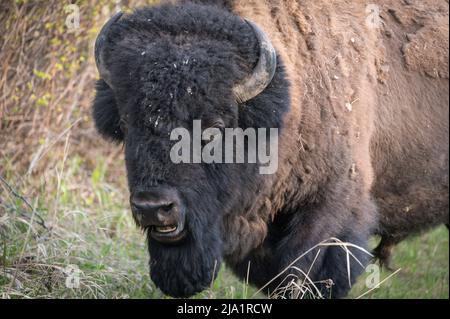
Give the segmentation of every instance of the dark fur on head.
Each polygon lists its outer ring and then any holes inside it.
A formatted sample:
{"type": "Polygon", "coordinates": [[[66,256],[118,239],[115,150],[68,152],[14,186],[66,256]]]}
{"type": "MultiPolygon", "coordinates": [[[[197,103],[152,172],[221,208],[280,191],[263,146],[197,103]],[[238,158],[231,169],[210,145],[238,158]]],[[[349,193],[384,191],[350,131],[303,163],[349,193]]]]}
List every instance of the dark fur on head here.
{"type": "Polygon", "coordinates": [[[139,10],[129,16],[124,17],[112,27],[105,49],[105,62],[112,75],[113,90],[100,80],[97,86],[97,95],[93,106],[96,125],[100,133],[111,139],[124,142],[126,150],[126,160],[130,190],[135,191],[162,184],[173,186],[180,192],[187,214],[188,238],[180,245],[168,247],[149,239],[150,262],[152,279],[164,292],[176,297],[190,296],[208,287],[219,269],[224,251],[222,224],[224,216],[233,213],[236,207],[248,207],[257,195],[259,186],[262,182],[256,165],[227,165],[187,164],[173,165],[168,155],[173,144],[169,139],[169,134],[176,126],[191,129],[192,121],[200,118],[205,126],[219,118],[229,127],[281,128],[283,115],[287,109],[288,87],[282,64],[279,64],[276,76],[266,91],[251,102],[252,106],[238,105],[233,98],[232,87],[250,73],[258,60],[259,48],[252,29],[241,19],[216,6],[201,6],[189,3],[180,6],[165,5],[139,10]],[[126,126],[126,134],[122,133],[119,124],[121,120],[126,126]]]}

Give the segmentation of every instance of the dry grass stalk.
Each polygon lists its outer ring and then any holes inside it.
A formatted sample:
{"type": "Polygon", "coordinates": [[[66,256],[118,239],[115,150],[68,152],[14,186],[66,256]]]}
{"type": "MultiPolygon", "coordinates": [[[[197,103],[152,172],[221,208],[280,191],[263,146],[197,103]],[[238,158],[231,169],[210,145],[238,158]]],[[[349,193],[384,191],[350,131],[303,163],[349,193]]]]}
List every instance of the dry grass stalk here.
{"type": "Polygon", "coordinates": [[[361,251],[369,256],[373,255],[365,249],[351,243],[347,243],[335,238],[331,238],[316,245],[301,255],[292,262],[282,271],[253,295],[255,296],[261,292],[285,274],[288,273],[281,281],[280,283],[270,295],[269,298],[280,298],[284,299],[287,295],[290,298],[298,297],[296,298],[316,298],[320,299],[324,298],[317,286],[318,283],[328,285],[332,284],[329,278],[324,278],[319,281],[314,282],[309,276],[311,270],[320,255],[322,247],[328,248],[335,247],[343,249],[346,254],[347,270],[347,275],[349,279],[349,284],[351,287],[351,281],[350,262],[353,261],[357,263],[364,268],[364,266],[358,258],[351,252],[350,248],[356,249],[361,251]],[[316,250],[317,248],[317,252],[313,261],[309,268],[306,272],[295,265],[306,256],[316,250]]]}

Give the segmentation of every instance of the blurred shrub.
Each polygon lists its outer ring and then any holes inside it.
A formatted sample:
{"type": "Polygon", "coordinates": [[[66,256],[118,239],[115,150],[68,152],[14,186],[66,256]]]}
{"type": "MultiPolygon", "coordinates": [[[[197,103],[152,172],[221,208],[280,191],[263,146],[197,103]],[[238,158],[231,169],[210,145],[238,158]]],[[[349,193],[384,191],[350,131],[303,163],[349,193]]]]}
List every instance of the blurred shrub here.
{"type": "Polygon", "coordinates": [[[120,5],[123,11],[150,2],[142,0],[87,0],[73,1],[49,0],[0,0],[0,245],[0,298],[31,297],[45,298],[80,297],[123,297],[140,290],[147,296],[152,289],[147,272],[144,242],[129,215],[128,196],[120,146],[109,145],[96,134],[90,114],[90,104],[94,96],[95,81],[98,76],[93,55],[95,37],[103,24],[120,5]],[[83,274],[81,289],[75,290],[66,289],[64,270],[70,264],[78,265],[83,274]],[[74,8],[79,12],[79,26],[73,18],[74,8]]]}
{"type": "Polygon", "coordinates": [[[0,6],[0,173],[21,176],[25,173],[38,174],[50,166],[55,166],[54,161],[64,149],[65,141],[69,134],[70,152],[76,152],[88,161],[106,146],[96,135],[90,115],[90,103],[94,94],[94,85],[97,73],[93,56],[93,47],[96,35],[103,24],[119,6],[125,11],[139,5],[148,4],[156,1],[132,0],[87,0],[71,1],[49,0],[1,0],[0,6]],[[79,10],[79,27],[74,29],[71,17],[74,3],[79,10]]]}

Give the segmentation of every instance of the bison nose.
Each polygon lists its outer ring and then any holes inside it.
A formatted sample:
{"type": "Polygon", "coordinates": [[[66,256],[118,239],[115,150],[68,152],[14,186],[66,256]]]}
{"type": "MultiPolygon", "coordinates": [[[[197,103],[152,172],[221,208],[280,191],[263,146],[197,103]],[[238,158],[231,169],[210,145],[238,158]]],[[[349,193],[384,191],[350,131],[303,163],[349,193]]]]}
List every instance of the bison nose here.
{"type": "Polygon", "coordinates": [[[132,205],[135,209],[137,213],[150,217],[151,217],[157,221],[157,223],[165,224],[166,220],[170,219],[170,215],[163,212],[170,212],[174,207],[174,203],[169,201],[154,200],[136,199],[132,199],[132,205]]]}
{"type": "Polygon", "coordinates": [[[184,232],[185,218],[184,210],[182,207],[180,199],[176,190],[171,188],[160,187],[152,189],[133,193],[130,199],[133,214],[137,222],[140,226],[149,230],[151,237],[160,242],[172,242],[180,240],[183,236],[184,232]]]}

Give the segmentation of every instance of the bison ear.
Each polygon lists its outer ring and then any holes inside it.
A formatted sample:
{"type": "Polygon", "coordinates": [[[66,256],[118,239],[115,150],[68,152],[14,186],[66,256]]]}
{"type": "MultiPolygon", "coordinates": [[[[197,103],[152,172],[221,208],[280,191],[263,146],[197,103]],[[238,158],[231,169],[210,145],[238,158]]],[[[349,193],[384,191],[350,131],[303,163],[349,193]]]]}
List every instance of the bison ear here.
{"type": "Polygon", "coordinates": [[[96,127],[99,133],[105,138],[113,141],[120,142],[125,138],[120,127],[120,115],[113,92],[104,80],[99,80],[96,85],[96,95],[93,104],[93,115],[96,127]]]}

